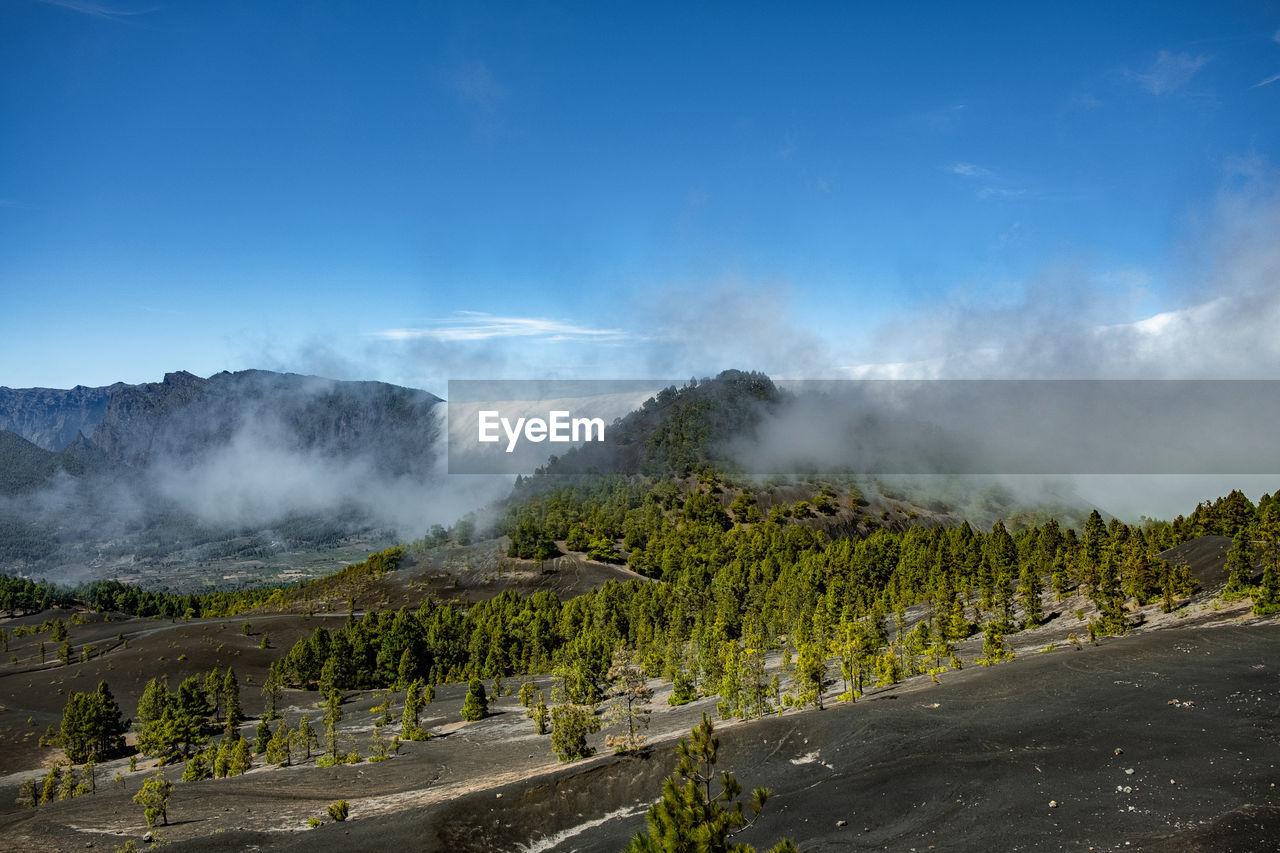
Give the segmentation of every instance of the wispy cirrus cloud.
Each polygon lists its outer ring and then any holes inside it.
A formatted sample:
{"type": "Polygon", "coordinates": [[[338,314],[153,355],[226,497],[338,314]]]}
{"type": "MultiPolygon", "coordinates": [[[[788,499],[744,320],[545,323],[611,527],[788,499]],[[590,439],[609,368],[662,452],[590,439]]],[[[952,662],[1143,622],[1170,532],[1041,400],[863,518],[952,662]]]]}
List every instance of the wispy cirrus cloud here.
{"type": "Polygon", "coordinates": [[[945,171],[964,179],[976,181],[980,183],[976,191],[977,198],[984,201],[992,199],[1001,200],[1009,200],[1026,197],[1031,194],[1024,188],[1014,186],[990,169],[974,163],[965,161],[957,161],[946,166],[945,171]]]}
{"type": "Polygon", "coordinates": [[[955,129],[962,121],[968,108],[967,104],[960,103],[934,109],[912,116],[913,120],[924,125],[933,131],[946,133],[955,129]]]}
{"type": "Polygon", "coordinates": [[[429,340],[453,342],[478,341],[508,338],[538,338],[550,341],[580,341],[603,342],[635,339],[634,335],[618,328],[595,328],[564,321],[535,317],[496,316],[482,312],[461,311],[456,317],[440,320],[424,327],[387,329],[372,333],[376,337],[390,341],[429,340]]]}
{"type": "Polygon", "coordinates": [[[110,20],[122,20],[155,11],[157,7],[152,7],[133,10],[119,8],[91,0],[38,0],[43,4],[62,8],[92,17],[110,20]]]}
{"type": "Polygon", "coordinates": [[[1200,70],[1210,61],[1208,56],[1193,56],[1187,53],[1175,53],[1161,50],[1150,66],[1144,71],[1126,70],[1127,76],[1155,96],[1169,95],[1185,87],[1200,70]]]}
{"type": "Polygon", "coordinates": [[[990,170],[975,164],[969,162],[959,161],[950,165],[949,170],[954,174],[967,177],[990,177],[992,174],[990,170]]]}
{"type": "Polygon", "coordinates": [[[1280,73],[1276,73],[1266,78],[1253,85],[1251,88],[1259,88],[1277,82],[1280,78],[1280,73]]]}

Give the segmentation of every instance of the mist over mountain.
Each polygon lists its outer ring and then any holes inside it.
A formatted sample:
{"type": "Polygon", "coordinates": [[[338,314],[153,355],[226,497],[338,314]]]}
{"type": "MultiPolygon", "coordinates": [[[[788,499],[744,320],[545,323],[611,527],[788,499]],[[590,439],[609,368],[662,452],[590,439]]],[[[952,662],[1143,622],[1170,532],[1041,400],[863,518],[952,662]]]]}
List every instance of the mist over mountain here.
{"type": "Polygon", "coordinates": [[[140,561],[194,562],[237,555],[258,556],[298,546],[326,547],[357,537],[374,544],[418,534],[432,523],[452,521],[466,501],[442,486],[442,400],[428,392],[377,382],[350,382],[264,371],[244,371],[201,378],[185,372],[170,373],[160,382],[58,391],[49,389],[4,389],[0,397],[0,422],[12,427],[0,435],[0,557],[7,565],[25,570],[80,575],[140,561]]]}
{"type": "MultiPolygon", "coordinates": [[[[4,389],[0,419],[15,429],[0,433],[0,560],[9,570],[67,579],[133,572],[146,565],[160,581],[176,573],[217,574],[200,568],[227,562],[297,564],[297,549],[372,548],[422,536],[433,524],[445,524],[509,494],[510,477],[447,476],[444,401],[428,392],[377,382],[356,382],[255,370],[201,377],[184,372],[168,373],[161,382],[76,389],[4,389]]],[[[869,476],[877,459],[903,450],[903,428],[870,430],[861,415],[871,404],[849,403],[828,437],[814,431],[833,401],[804,388],[782,388],[763,373],[727,370],[712,378],[666,388],[611,424],[604,442],[584,444],[552,458],[516,489],[515,497],[558,487],[567,480],[607,474],[681,480],[712,468],[743,479],[784,483],[790,480],[857,482],[866,495],[888,501],[902,498],[943,524],[964,518],[985,527],[1000,518],[1079,520],[1091,508],[1068,484],[1001,478],[869,476]]]]}
{"type": "Polygon", "coordinates": [[[603,441],[583,444],[549,460],[540,473],[555,476],[611,473],[642,474],[650,477],[685,476],[703,467],[739,468],[726,451],[732,442],[751,440],[761,419],[790,402],[764,373],[724,370],[713,379],[693,380],[682,387],[668,386],[613,423],[603,441]]]}
{"type": "Polygon", "coordinates": [[[205,380],[184,371],[166,374],[164,381],[134,385],[119,383],[104,388],[44,389],[0,389],[0,427],[50,451],[62,451],[83,437],[112,464],[138,468],[166,460],[200,458],[235,441],[245,433],[334,457],[356,453],[371,453],[379,468],[394,473],[426,472],[436,456],[430,442],[436,431],[422,432],[434,419],[432,410],[442,399],[423,391],[377,382],[348,382],[258,370],[218,373],[205,380]]]}
{"type": "MultiPolygon", "coordinates": [[[[713,377],[669,386],[611,425],[603,442],[582,444],[563,453],[517,483],[516,497],[552,491],[566,483],[605,474],[641,475],[654,480],[687,478],[710,470],[790,495],[788,484],[839,482],[856,486],[876,503],[895,502],[914,507],[923,523],[957,524],[962,518],[985,529],[999,519],[1017,526],[1039,524],[1051,518],[1078,527],[1095,506],[1080,495],[1072,478],[999,474],[1000,468],[991,466],[990,473],[957,473],[954,462],[977,449],[929,423],[920,423],[893,412],[881,397],[865,395],[859,383],[842,383],[841,395],[832,396],[826,383],[777,383],[761,372],[726,370],[713,377]],[[885,460],[923,460],[922,473],[900,473],[885,460]]],[[[831,519],[834,535],[843,519],[831,519]]]]}

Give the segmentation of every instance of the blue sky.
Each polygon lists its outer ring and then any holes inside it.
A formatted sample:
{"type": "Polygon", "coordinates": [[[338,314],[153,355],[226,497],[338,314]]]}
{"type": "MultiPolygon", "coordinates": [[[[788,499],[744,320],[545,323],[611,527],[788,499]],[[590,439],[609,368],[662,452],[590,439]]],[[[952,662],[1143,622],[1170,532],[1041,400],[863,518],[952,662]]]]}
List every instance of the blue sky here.
{"type": "Polygon", "coordinates": [[[861,375],[1280,375],[1279,315],[1280,5],[1265,2],[1013,4],[310,3],[5,0],[0,22],[0,385],[61,387],[156,380],[167,371],[261,367],[399,382],[442,393],[447,378],[705,375],[733,365],[794,377],[861,375]]]}

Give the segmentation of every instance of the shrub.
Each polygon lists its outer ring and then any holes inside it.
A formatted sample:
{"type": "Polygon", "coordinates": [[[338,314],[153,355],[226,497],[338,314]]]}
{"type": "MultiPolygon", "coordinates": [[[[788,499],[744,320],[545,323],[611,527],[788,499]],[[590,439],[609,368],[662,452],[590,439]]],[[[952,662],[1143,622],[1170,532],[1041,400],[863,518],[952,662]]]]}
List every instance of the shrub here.
{"type": "Polygon", "coordinates": [[[477,721],[488,715],[488,703],[486,691],[481,681],[474,677],[469,683],[468,691],[465,697],[461,714],[464,721],[471,722],[477,721]]]}
{"type": "Polygon", "coordinates": [[[552,727],[551,741],[554,750],[560,761],[569,761],[588,757],[595,752],[587,743],[587,736],[600,730],[601,724],[590,707],[578,705],[560,705],[551,709],[552,727]]]}

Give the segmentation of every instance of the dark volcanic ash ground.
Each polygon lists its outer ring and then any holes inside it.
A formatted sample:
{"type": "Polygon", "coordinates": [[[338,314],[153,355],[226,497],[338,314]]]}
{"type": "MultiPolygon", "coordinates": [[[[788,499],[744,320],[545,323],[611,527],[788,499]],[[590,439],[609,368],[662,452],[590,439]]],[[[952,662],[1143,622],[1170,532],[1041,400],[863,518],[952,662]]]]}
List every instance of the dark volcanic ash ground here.
{"type": "MultiPolygon", "coordinates": [[[[804,851],[867,850],[1045,850],[1260,851],[1280,849],[1280,671],[1275,654],[1280,626],[1161,630],[1078,650],[1068,647],[988,669],[977,667],[871,696],[857,703],[721,728],[721,767],[734,770],[746,789],[762,784],[774,791],[763,816],[741,839],[763,849],[787,835],[804,851]]],[[[661,780],[675,763],[670,742],[639,757],[602,758],[554,774],[348,827],[351,849],[390,849],[407,844],[425,850],[618,851],[644,823],[642,806],[658,795],[661,780]]],[[[300,838],[280,849],[303,849],[317,840],[300,838]]]]}

